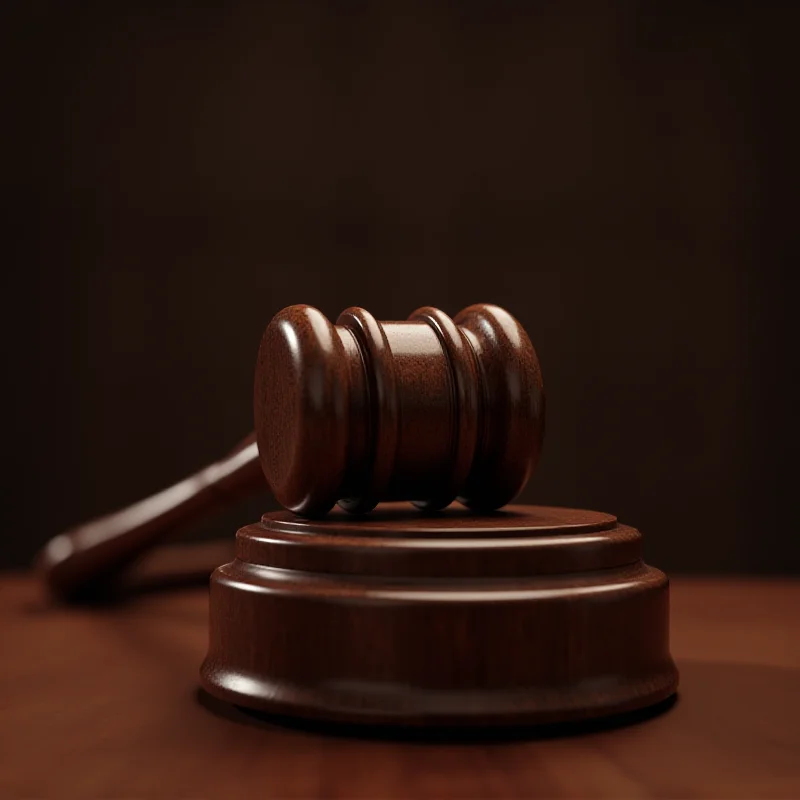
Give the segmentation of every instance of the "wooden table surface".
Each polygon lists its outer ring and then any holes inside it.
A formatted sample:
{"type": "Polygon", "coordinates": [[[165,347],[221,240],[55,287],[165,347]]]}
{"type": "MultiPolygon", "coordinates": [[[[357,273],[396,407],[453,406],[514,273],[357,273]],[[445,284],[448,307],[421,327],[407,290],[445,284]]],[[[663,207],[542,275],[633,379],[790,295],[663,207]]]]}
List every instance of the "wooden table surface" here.
{"type": "Polygon", "coordinates": [[[682,676],[679,700],[661,714],[630,724],[527,733],[522,738],[439,741],[364,739],[275,724],[215,702],[198,692],[198,670],[207,640],[207,593],[201,588],[139,595],[105,609],[67,609],[50,607],[31,576],[7,576],[0,579],[0,715],[0,797],[126,797],[476,798],[529,797],[800,798],[800,580],[672,579],[672,647],[682,676]]]}

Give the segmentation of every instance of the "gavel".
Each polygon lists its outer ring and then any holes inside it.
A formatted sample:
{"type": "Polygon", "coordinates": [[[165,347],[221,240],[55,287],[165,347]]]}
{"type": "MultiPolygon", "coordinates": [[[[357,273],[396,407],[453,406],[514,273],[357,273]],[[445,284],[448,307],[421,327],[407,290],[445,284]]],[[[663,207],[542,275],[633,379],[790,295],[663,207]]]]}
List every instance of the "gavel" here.
{"type": "Polygon", "coordinates": [[[274,317],[263,334],[256,365],[254,393],[255,432],[224,458],[171,487],[136,504],[63,533],[48,542],[37,561],[50,591],[61,599],[77,598],[112,579],[148,550],[212,510],[219,510],[263,487],[264,481],[282,506],[303,518],[323,516],[336,504],[352,514],[364,514],[384,500],[409,500],[424,513],[434,513],[457,499],[472,510],[487,512],[507,504],[523,487],[539,461],[544,431],[545,405],[540,363],[528,336],[514,316],[494,305],[476,304],[464,309],[453,320],[437,308],[421,307],[405,321],[380,322],[362,308],[347,308],[333,325],[319,310],[305,305],[289,306],[274,317]]]}

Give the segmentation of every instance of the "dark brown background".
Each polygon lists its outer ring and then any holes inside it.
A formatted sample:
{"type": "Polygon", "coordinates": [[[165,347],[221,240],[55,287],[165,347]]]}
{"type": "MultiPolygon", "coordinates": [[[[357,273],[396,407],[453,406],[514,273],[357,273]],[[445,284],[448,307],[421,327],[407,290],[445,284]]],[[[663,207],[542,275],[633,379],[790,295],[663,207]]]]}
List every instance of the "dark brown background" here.
{"type": "MultiPolygon", "coordinates": [[[[797,14],[785,7],[711,3],[571,2],[520,5],[412,3],[224,4],[187,7],[119,1],[112,3],[5,3],[2,22],[5,249],[3,254],[5,449],[13,474],[3,494],[2,563],[21,564],[59,529],[152,492],[223,452],[250,428],[252,367],[260,334],[272,315],[284,305],[307,301],[333,317],[347,305],[363,305],[382,319],[402,318],[423,303],[454,313],[469,303],[488,300],[509,308],[527,327],[543,361],[550,414],[545,458],[523,499],[611,510],[645,531],[648,559],[671,571],[800,572],[800,548],[792,511],[797,438],[790,308],[797,283],[792,242],[797,226],[790,158],[796,145],[794,51],[797,14]]],[[[199,535],[228,535],[269,505],[262,498],[204,526],[199,535]]]]}

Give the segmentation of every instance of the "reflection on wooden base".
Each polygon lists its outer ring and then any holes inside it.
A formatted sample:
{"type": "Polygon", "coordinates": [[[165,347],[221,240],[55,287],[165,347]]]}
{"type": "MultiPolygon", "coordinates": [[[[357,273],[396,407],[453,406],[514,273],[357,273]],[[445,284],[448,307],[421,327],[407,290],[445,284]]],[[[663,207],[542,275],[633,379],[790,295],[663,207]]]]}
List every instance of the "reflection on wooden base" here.
{"type": "Polygon", "coordinates": [[[201,670],[202,685],[213,696],[238,705],[282,715],[368,725],[451,726],[534,725],[595,718],[647,707],[675,693],[678,676],[669,652],[669,601],[667,576],[641,562],[641,535],[609,515],[582,510],[516,506],[481,517],[457,507],[425,516],[405,505],[387,504],[365,519],[334,513],[322,520],[304,520],[282,510],[238,531],[236,560],[217,569],[211,579],[209,651],[201,670]]]}

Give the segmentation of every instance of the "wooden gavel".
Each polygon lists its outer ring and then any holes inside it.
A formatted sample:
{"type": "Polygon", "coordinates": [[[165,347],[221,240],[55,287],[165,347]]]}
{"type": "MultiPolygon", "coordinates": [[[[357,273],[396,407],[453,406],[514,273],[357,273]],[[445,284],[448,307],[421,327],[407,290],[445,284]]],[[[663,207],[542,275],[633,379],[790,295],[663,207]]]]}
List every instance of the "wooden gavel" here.
{"type": "Polygon", "coordinates": [[[221,460],[152,497],[61,534],[49,542],[37,558],[47,585],[56,596],[67,599],[83,594],[118,573],[166,537],[213,510],[224,508],[267,484],[280,504],[299,515],[310,517],[326,514],[336,502],[348,512],[365,513],[382,500],[409,500],[422,509],[434,512],[457,499],[468,507],[484,511],[500,508],[519,492],[538,463],[544,431],[544,397],[540,364],[527,334],[515,318],[498,306],[479,304],[464,309],[452,320],[437,308],[420,308],[405,322],[380,322],[362,308],[351,308],[342,313],[334,326],[319,310],[303,305],[288,307],[275,316],[264,333],[257,360],[254,397],[255,432],[221,460]]]}

